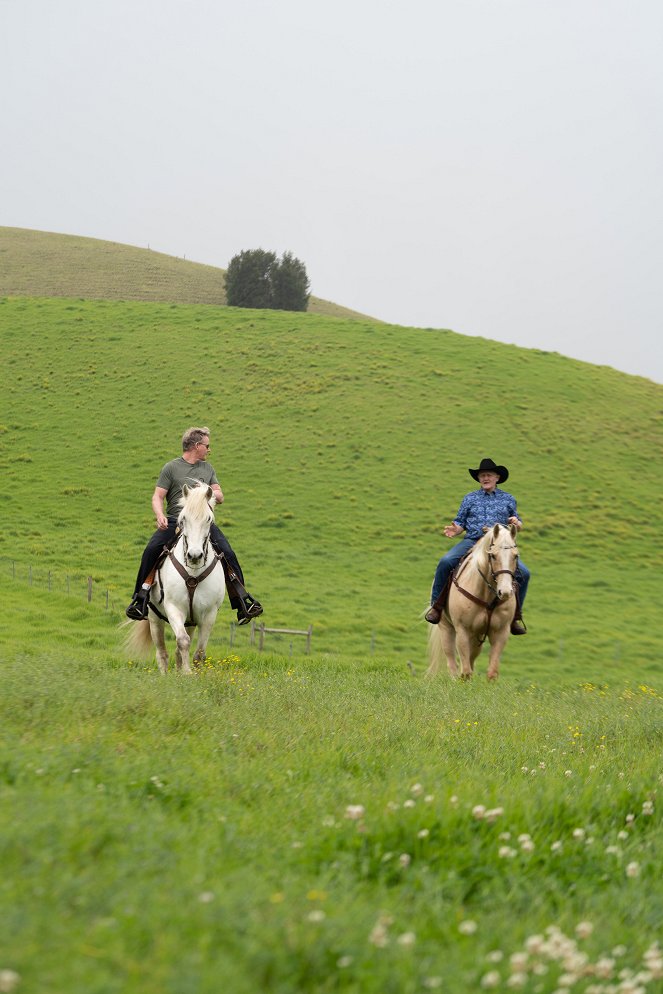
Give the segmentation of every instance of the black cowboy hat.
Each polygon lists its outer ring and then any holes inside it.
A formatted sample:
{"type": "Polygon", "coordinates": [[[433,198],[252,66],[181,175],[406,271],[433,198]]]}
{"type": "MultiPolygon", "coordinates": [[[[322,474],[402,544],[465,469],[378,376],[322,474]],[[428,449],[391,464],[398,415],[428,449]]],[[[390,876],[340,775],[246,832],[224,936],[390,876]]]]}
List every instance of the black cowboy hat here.
{"type": "Polygon", "coordinates": [[[494,463],[492,459],[487,458],[482,459],[478,469],[470,469],[468,470],[471,476],[478,482],[479,473],[484,472],[490,472],[498,474],[498,483],[504,483],[508,478],[509,474],[508,469],[504,466],[499,466],[494,463]]]}

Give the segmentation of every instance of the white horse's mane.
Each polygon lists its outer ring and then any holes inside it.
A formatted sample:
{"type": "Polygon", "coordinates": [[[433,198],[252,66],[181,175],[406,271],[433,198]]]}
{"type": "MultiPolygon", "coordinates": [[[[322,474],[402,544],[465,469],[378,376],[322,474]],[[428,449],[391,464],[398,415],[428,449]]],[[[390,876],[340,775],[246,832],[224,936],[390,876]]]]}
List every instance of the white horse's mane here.
{"type": "Polygon", "coordinates": [[[210,500],[215,498],[210,498],[208,485],[203,483],[199,483],[190,487],[188,494],[182,496],[180,500],[180,517],[185,513],[193,519],[206,519],[210,511],[210,500]]]}

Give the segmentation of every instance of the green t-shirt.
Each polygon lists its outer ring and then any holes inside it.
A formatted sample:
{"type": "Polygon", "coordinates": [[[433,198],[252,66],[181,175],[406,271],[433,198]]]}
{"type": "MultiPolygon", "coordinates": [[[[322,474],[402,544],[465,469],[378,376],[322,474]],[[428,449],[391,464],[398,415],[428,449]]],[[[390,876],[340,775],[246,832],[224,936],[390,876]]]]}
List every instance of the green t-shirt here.
{"type": "Polygon", "coordinates": [[[199,461],[193,464],[186,461],[182,456],[167,463],[162,469],[156,484],[157,486],[166,490],[167,517],[177,517],[180,511],[180,502],[182,495],[183,485],[195,486],[199,482],[210,484],[218,484],[216,474],[212,466],[205,461],[199,461]]]}

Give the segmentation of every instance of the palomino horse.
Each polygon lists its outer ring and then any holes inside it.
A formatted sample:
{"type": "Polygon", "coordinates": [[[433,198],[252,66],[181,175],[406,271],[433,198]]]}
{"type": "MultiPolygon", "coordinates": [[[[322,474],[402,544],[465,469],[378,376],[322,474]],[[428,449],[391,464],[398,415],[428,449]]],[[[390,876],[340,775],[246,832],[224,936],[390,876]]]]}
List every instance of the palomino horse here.
{"type": "Polygon", "coordinates": [[[436,676],[444,654],[451,676],[457,677],[456,649],[460,658],[462,679],[467,680],[472,676],[475,662],[487,637],[490,645],[488,680],[498,678],[500,658],[509,635],[516,608],[515,577],[518,561],[518,549],[516,543],[516,528],[495,524],[475,545],[454,574],[449,591],[447,605],[438,624],[431,629],[429,640],[429,666],[426,676],[436,676]]]}
{"type": "Polygon", "coordinates": [[[176,662],[178,670],[185,674],[193,673],[189,660],[191,640],[186,628],[198,625],[198,642],[193,662],[204,660],[208,640],[225,593],[225,577],[220,558],[211,545],[209,535],[214,518],[213,511],[215,500],[211,487],[202,484],[190,488],[184,484],[178,523],[179,533],[177,541],[159,569],[156,582],[151,586],[149,619],[132,623],[133,629],[125,643],[128,650],[142,656],[147,655],[154,643],[160,671],[165,674],[168,668],[168,655],[165,642],[165,620],[170,624],[176,639],[176,662]]]}

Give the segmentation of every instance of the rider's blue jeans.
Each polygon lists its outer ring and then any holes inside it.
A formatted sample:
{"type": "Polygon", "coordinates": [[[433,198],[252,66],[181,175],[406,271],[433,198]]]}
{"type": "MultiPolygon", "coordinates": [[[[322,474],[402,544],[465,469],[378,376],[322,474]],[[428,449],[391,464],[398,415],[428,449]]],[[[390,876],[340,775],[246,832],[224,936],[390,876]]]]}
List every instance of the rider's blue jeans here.
{"type": "MultiPolygon", "coordinates": [[[[466,553],[476,544],[474,540],[465,538],[455,545],[440,559],[436,571],[431,593],[431,604],[433,604],[444,588],[451,573],[466,553]]],[[[530,572],[523,562],[519,559],[516,574],[516,578],[519,584],[519,597],[521,609],[524,603],[530,578],[530,572]]]]}

